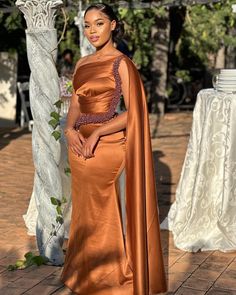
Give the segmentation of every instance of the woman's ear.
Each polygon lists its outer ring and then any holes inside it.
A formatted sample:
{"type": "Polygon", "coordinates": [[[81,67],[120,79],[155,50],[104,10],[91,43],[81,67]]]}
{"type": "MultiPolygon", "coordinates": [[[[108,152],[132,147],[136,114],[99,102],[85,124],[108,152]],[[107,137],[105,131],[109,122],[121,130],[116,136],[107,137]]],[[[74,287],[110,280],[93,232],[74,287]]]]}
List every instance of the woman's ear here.
{"type": "Polygon", "coordinates": [[[114,31],[116,27],[116,22],[117,21],[113,20],[111,22],[111,30],[114,31]]]}

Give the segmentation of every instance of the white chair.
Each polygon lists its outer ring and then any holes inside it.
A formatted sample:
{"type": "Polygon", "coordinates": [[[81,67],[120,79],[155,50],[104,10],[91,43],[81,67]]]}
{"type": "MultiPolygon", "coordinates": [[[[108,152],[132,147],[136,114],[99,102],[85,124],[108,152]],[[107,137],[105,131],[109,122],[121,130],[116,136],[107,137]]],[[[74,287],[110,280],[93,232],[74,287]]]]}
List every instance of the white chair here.
{"type": "Polygon", "coordinates": [[[29,82],[23,82],[25,83],[17,82],[17,86],[18,88],[21,101],[20,121],[20,127],[23,128],[27,123],[29,131],[32,131],[33,125],[33,120],[30,119],[29,106],[30,108],[30,102],[26,100],[25,92],[28,91],[29,91],[29,82]]]}

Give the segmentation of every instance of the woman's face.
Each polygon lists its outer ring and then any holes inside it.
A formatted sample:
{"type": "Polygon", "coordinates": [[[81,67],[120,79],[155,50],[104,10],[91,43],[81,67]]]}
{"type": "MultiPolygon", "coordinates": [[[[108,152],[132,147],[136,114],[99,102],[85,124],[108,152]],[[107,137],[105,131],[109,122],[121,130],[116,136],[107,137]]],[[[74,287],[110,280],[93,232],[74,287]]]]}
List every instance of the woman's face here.
{"type": "Polygon", "coordinates": [[[97,48],[101,47],[111,40],[112,36],[112,32],[115,28],[116,26],[116,22],[115,20],[111,21],[110,20],[105,14],[96,9],[90,9],[86,14],[84,19],[85,23],[85,27],[84,31],[85,35],[91,44],[97,48]]]}

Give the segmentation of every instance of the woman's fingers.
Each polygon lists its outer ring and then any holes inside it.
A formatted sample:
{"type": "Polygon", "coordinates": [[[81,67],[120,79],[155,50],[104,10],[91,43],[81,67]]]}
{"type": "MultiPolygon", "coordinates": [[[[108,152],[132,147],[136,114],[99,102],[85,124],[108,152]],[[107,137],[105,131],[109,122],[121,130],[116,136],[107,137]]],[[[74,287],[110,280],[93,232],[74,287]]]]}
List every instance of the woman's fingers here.
{"type": "Polygon", "coordinates": [[[88,148],[89,147],[85,146],[85,157],[88,158],[89,157],[88,148]]]}
{"type": "Polygon", "coordinates": [[[82,153],[85,159],[89,158],[89,149],[87,145],[84,145],[82,151],[82,153]]]}
{"type": "Polygon", "coordinates": [[[71,151],[76,155],[78,155],[78,151],[76,150],[74,146],[70,146],[71,151]]]}
{"type": "Polygon", "coordinates": [[[70,147],[73,153],[77,154],[82,155],[82,144],[79,142],[80,143],[76,142],[72,142],[74,143],[70,144],[70,147]]]}
{"type": "Polygon", "coordinates": [[[90,145],[88,146],[86,146],[85,151],[86,158],[90,158],[93,157],[92,148],[92,146],[90,145]]]}
{"type": "Polygon", "coordinates": [[[91,144],[88,149],[88,156],[91,157],[92,157],[92,152],[93,148],[91,144]]]}
{"type": "Polygon", "coordinates": [[[79,131],[78,136],[80,140],[83,144],[87,141],[86,140],[83,135],[82,135],[79,131]]]}
{"type": "Polygon", "coordinates": [[[84,143],[83,144],[82,152],[85,158],[89,158],[94,157],[94,153],[93,155],[94,149],[99,139],[99,138],[95,133],[91,135],[90,136],[90,137],[86,139],[84,143]]]}

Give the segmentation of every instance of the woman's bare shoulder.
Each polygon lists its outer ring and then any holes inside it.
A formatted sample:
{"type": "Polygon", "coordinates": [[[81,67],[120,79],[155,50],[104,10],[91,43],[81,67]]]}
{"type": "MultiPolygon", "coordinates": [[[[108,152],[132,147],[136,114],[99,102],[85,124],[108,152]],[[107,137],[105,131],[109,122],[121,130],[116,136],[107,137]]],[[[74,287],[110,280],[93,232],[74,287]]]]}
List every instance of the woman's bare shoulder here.
{"type": "Polygon", "coordinates": [[[77,61],[75,69],[76,68],[77,70],[77,68],[85,63],[86,63],[86,62],[88,59],[89,55],[87,56],[82,57],[77,61]]]}

